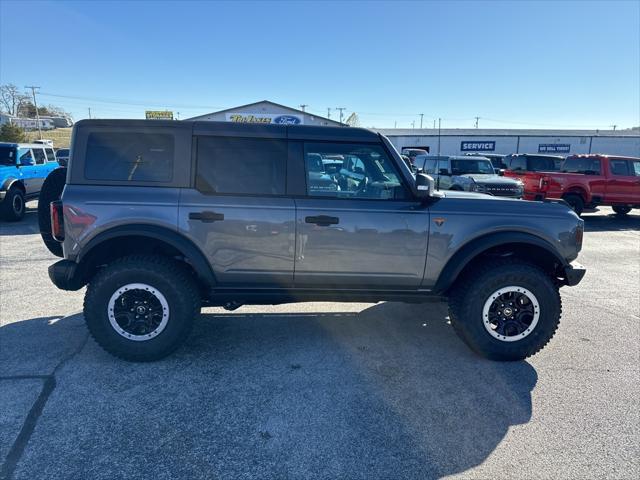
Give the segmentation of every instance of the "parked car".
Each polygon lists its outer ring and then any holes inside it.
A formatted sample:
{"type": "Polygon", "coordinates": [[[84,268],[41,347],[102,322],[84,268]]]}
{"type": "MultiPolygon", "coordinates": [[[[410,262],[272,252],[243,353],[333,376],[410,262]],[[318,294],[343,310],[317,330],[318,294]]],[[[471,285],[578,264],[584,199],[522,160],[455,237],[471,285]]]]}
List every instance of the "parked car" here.
{"type": "Polygon", "coordinates": [[[62,166],[67,166],[68,161],[70,153],[70,149],[66,148],[61,148],[56,151],[56,156],[58,163],[62,166]]]}
{"type": "Polygon", "coordinates": [[[25,213],[25,202],[38,197],[42,184],[50,172],[58,166],[53,148],[40,144],[4,143],[0,143],[0,217],[5,220],[12,221],[17,221],[23,218],[25,213]]]}
{"type": "Polygon", "coordinates": [[[67,175],[62,168],[47,197],[63,196],[51,204],[52,236],[63,244],[64,258],[48,268],[51,281],[62,290],[77,290],[87,285],[83,314],[92,335],[108,352],[128,360],[147,361],[163,358],[185,341],[202,305],[217,305],[232,310],[244,304],[272,304],[306,301],[403,301],[427,304],[448,297],[453,328],[476,353],[495,360],[520,360],[543,349],[558,327],[561,310],[560,286],[578,284],[586,270],[574,263],[581,249],[584,223],[562,202],[533,203],[465,192],[435,191],[433,178],[420,172],[414,176],[387,138],[372,131],[356,128],[159,121],[89,120],[76,123],[67,175]],[[340,189],[313,188],[318,159],[338,155],[345,160],[336,178],[340,189]]]}
{"type": "Polygon", "coordinates": [[[443,190],[457,190],[477,192],[498,196],[503,196],[519,198],[523,195],[523,183],[514,179],[505,178],[496,173],[491,161],[487,157],[457,156],[418,156],[415,161],[416,168],[422,168],[424,172],[435,176],[436,188],[443,190]]]}
{"type": "Polygon", "coordinates": [[[465,153],[465,156],[481,156],[489,159],[496,170],[497,171],[502,170],[507,168],[505,161],[506,155],[500,154],[494,154],[478,152],[472,153],[474,152],[465,153]]]}
{"type": "Polygon", "coordinates": [[[525,199],[540,200],[547,198],[561,198],[571,205],[575,212],[580,215],[585,207],[592,208],[600,205],[611,206],[615,212],[622,215],[627,213],[633,208],[640,208],[640,158],[594,154],[569,156],[562,164],[561,170],[556,172],[546,172],[541,176],[540,180],[525,191],[525,199]]]}
{"type": "Polygon", "coordinates": [[[504,176],[516,179],[523,182],[524,188],[524,193],[523,197],[526,199],[535,199],[539,200],[543,198],[542,196],[536,197],[535,192],[539,191],[541,183],[547,174],[544,172],[555,172],[560,170],[561,163],[565,158],[560,156],[532,154],[513,154],[505,157],[504,161],[505,165],[505,169],[501,172],[504,176]]]}
{"type": "Polygon", "coordinates": [[[410,160],[413,165],[416,157],[420,155],[428,155],[428,150],[417,148],[411,148],[406,147],[402,148],[402,154],[407,156],[410,160]]]}

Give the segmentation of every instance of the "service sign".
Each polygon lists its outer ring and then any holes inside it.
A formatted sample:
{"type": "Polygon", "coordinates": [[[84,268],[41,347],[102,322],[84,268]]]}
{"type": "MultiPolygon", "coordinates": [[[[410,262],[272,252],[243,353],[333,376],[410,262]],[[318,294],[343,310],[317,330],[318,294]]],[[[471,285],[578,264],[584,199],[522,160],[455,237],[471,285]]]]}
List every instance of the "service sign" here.
{"type": "Polygon", "coordinates": [[[173,120],[173,112],[171,111],[146,111],[145,113],[146,119],[167,120],[173,120]]]}
{"type": "Polygon", "coordinates": [[[463,152],[482,152],[495,151],[495,141],[462,141],[460,150],[463,152]]]}
{"type": "Polygon", "coordinates": [[[538,153],[569,153],[571,145],[569,144],[539,144],[538,153]]]}
{"type": "Polygon", "coordinates": [[[290,125],[303,124],[303,116],[299,115],[285,114],[248,113],[235,113],[225,113],[226,121],[240,123],[252,123],[273,124],[290,125]]]}

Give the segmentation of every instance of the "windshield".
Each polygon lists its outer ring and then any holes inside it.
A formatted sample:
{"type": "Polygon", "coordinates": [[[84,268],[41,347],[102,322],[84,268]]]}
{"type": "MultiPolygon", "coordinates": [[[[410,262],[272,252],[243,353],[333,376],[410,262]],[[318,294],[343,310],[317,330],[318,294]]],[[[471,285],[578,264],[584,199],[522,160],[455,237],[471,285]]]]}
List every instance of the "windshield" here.
{"type": "Polygon", "coordinates": [[[16,165],[16,151],[15,147],[8,147],[4,146],[0,148],[0,165],[16,165]]]}
{"type": "Polygon", "coordinates": [[[464,160],[451,160],[452,173],[455,175],[470,174],[495,174],[492,164],[489,160],[479,159],[466,159],[464,160]]]}
{"type": "Polygon", "coordinates": [[[559,170],[559,162],[552,158],[538,157],[532,157],[528,159],[528,163],[527,170],[532,172],[547,171],[555,171],[559,170]]]}

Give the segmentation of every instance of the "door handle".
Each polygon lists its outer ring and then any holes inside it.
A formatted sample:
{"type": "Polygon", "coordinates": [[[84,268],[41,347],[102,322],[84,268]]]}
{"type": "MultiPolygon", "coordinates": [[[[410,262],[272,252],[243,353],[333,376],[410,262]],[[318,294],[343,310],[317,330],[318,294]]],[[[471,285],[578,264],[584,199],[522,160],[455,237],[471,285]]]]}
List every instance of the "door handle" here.
{"type": "Polygon", "coordinates": [[[201,221],[205,223],[212,223],[216,221],[220,221],[224,220],[224,214],[222,214],[210,211],[204,211],[200,212],[193,212],[189,213],[189,220],[197,220],[201,221]]]}
{"type": "Polygon", "coordinates": [[[339,217],[334,217],[323,215],[319,216],[309,216],[305,217],[305,222],[311,224],[315,224],[319,226],[328,226],[334,224],[339,224],[339,217]]]}

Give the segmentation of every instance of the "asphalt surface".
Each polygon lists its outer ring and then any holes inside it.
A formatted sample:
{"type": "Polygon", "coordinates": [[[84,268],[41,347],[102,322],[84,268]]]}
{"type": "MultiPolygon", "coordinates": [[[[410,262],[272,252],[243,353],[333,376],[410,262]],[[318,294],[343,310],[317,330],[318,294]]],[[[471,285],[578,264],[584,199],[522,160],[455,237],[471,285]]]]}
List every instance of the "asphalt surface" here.
{"type": "Polygon", "coordinates": [[[618,219],[607,208],[586,215],[585,247],[579,259],[589,270],[580,286],[562,289],[564,315],[557,335],[543,351],[525,362],[497,363],[477,358],[458,339],[447,322],[445,305],[311,303],[264,307],[243,307],[233,313],[207,308],[186,345],[170,358],[153,364],[129,364],[109,356],[89,338],[81,313],[83,292],[59,292],[47,279],[46,268],[53,260],[38,236],[35,203],[22,223],[0,225],[0,478],[31,479],[317,478],[380,479],[421,478],[589,478],[640,479],[640,214],[618,219]]]}

